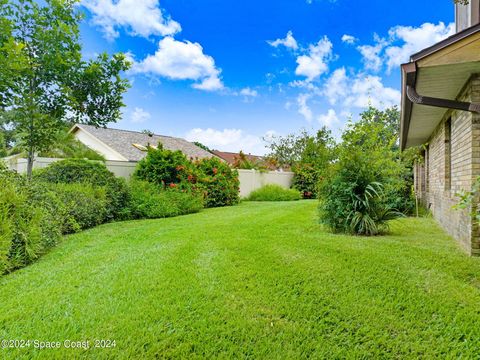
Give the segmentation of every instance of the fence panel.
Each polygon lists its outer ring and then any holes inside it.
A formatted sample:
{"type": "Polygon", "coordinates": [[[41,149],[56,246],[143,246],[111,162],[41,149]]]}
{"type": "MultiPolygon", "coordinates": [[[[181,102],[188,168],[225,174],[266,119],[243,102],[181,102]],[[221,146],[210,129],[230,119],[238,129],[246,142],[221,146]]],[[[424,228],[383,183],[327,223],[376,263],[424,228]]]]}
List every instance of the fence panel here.
{"type": "MultiPolygon", "coordinates": [[[[240,197],[246,197],[253,191],[267,184],[276,184],[286,188],[290,188],[292,184],[294,174],[291,172],[280,172],[278,171],[262,172],[255,170],[238,170],[240,183],[240,197]]],[[[126,179],[130,178],[134,171],[137,163],[133,162],[117,161],[108,160],[104,163],[108,169],[113,172],[116,176],[126,178],[126,179]]],[[[19,173],[25,173],[27,168],[27,160],[23,158],[19,158],[11,157],[12,158],[4,159],[9,169],[17,171],[19,173]]],[[[56,161],[62,160],[63,159],[36,157],[34,164],[34,169],[43,168],[56,161]]]]}

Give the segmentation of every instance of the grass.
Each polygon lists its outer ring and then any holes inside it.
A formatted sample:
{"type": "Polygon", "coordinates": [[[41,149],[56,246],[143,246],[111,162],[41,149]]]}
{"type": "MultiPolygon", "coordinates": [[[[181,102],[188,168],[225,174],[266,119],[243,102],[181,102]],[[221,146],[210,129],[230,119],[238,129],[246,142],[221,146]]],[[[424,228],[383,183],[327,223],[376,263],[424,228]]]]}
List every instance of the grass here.
{"type": "Polygon", "coordinates": [[[432,219],[403,219],[393,222],[390,236],[369,238],[334,235],[324,232],[317,223],[315,200],[285,203],[248,202],[235,207],[213,209],[177,218],[108,224],[68,237],[61,245],[32,265],[0,279],[0,339],[33,339],[50,341],[108,339],[116,341],[116,348],[38,350],[32,346],[22,349],[0,349],[5,358],[178,358],[375,358],[479,358],[480,352],[480,259],[467,257],[452,239],[444,234],[432,219]]]}

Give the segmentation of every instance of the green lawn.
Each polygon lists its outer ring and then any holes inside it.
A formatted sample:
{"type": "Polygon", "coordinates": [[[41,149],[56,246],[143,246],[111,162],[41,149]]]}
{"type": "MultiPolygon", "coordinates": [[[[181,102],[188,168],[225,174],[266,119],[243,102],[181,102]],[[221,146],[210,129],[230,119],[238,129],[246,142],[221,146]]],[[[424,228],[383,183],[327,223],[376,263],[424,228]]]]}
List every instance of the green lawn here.
{"type": "Polygon", "coordinates": [[[480,259],[468,258],[450,237],[446,236],[431,219],[404,219],[394,222],[390,236],[368,238],[333,235],[323,231],[317,221],[315,200],[283,203],[245,203],[235,207],[206,210],[200,213],[177,218],[108,224],[67,238],[62,244],[34,264],[0,279],[0,339],[26,339],[48,341],[108,339],[116,342],[116,348],[80,350],[37,350],[31,342],[29,349],[0,349],[1,358],[62,358],[83,357],[96,358],[245,358],[352,358],[356,357],[427,358],[480,358],[480,259]]]}

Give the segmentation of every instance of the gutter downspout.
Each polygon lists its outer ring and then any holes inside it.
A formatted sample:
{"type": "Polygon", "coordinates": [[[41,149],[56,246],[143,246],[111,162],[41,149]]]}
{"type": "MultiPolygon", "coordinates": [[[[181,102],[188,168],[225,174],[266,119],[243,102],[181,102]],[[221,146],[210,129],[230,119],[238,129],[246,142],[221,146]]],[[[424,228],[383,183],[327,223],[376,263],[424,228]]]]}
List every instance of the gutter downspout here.
{"type": "Polygon", "coordinates": [[[437,98],[419,95],[416,90],[413,86],[407,85],[406,92],[409,100],[416,104],[436,107],[452,109],[471,112],[476,113],[480,113],[480,104],[478,104],[453,100],[437,98]]]}
{"type": "Polygon", "coordinates": [[[401,141],[400,143],[402,151],[404,148],[405,150],[413,104],[451,109],[476,113],[480,113],[480,104],[465,102],[454,100],[437,98],[425,96],[418,94],[416,90],[417,66],[416,60],[402,65],[402,75],[403,85],[406,95],[406,103],[401,105],[404,110],[402,113],[401,130],[401,141]]]}

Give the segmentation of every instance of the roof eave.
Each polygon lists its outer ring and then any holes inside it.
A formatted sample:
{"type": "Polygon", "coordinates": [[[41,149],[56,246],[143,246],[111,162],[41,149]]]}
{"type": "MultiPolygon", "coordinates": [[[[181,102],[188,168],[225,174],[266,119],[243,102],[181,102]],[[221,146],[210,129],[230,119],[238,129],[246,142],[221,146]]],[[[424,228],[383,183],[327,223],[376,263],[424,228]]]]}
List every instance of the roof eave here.
{"type": "Polygon", "coordinates": [[[402,151],[406,148],[406,144],[408,139],[408,134],[412,111],[413,106],[413,102],[406,96],[406,92],[407,86],[415,87],[417,71],[417,67],[415,62],[411,62],[401,65],[402,79],[402,100],[401,109],[400,132],[400,146],[402,151]]]}

